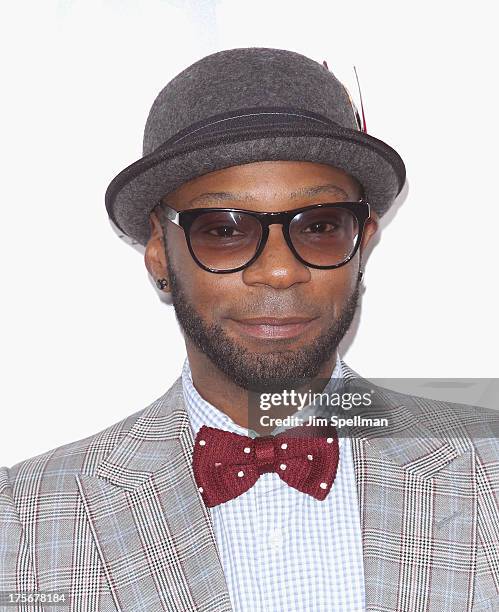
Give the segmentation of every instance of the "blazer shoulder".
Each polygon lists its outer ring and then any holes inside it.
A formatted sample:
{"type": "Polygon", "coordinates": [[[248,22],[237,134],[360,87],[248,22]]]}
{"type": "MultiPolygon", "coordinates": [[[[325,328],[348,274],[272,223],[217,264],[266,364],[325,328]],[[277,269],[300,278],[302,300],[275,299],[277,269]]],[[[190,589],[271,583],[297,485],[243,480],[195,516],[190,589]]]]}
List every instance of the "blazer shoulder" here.
{"type": "Polygon", "coordinates": [[[499,401],[496,409],[487,408],[470,404],[438,400],[402,392],[378,385],[373,381],[363,377],[341,359],[343,374],[349,383],[361,387],[374,388],[383,405],[393,407],[403,406],[419,418],[424,426],[437,435],[459,435],[464,428],[469,434],[470,438],[499,438],[499,401]]]}
{"type": "Polygon", "coordinates": [[[381,387],[376,387],[388,399],[391,405],[403,406],[418,417],[419,421],[429,432],[437,437],[448,438],[458,438],[469,443],[476,448],[485,445],[489,448],[496,461],[499,461],[499,409],[493,409],[470,404],[438,400],[416,395],[408,394],[381,387]]]}
{"type": "Polygon", "coordinates": [[[106,428],[85,438],[70,442],[19,462],[10,467],[1,467],[3,475],[2,486],[6,487],[7,483],[15,489],[22,487],[25,482],[36,477],[40,477],[44,473],[57,474],[61,477],[74,474],[91,465],[97,465],[123,438],[146,408],[143,408],[106,428]]]}
{"type": "Polygon", "coordinates": [[[122,441],[142,416],[154,418],[171,410],[178,402],[178,397],[181,392],[181,377],[179,377],[165,393],[141,409],[100,431],[84,438],[68,443],[21,461],[10,467],[0,467],[0,495],[9,487],[14,498],[31,494],[39,495],[44,490],[72,490],[75,485],[75,475],[83,471],[90,475],[95,474],[99,465],[122,441]]]}
{"type": "Polygon", "coordinates": [[[97,433],[26,459],[17,463],[10,468],[5,466],[0,467],[0,585],[2,589],[12,588],[16,583],[18,556],[22,554],[28,562],[31,554],[29,536],[32,525],[40,511],[53,519],[61,513],[61,508],[75,512],[74,507],[77,490],[77,483],[75,475],[85,468],[90,469],[106,456],[123,437],[143,411],[143,409],[129,416],[97,433]]]}
{"type": "Polygon", "coordinates": [[[162,402],[171,391],[171,389],[162,396],[143,408],[98,432],[84,438],[70,442],[21,461],[10,467],[0,465],[0,495],[7,494],[9,489],[14,499],[18,496],[25,495],[28,490],[33,492],[35,483],[37,483],[37,496],[46,481],[51,480],[51,489],[57,480],[57,489],[74,488],[75,480],[74,476],[84,470],[88,474],[94,474],[101,461],[105,459],[123,439],[142,415],[162,402]]]}
{"type": "MultiPolygon", "coordinates": [[[[99,466],[131,436],[137,439],[165,423],[169,424],[179,418],[175,409],[179,391],[179,380],[163,395],[148,405],[114,424],[92,435],[63,445],[19,462],[11,467],[0,467],[0,586],[6,583],[6,574],[2,572],[3,555],[15,560],[21,547],[32,547],[33,525],[41,520],[45,523],[67,520],[67,529],[71,529],[80,504],[77,476],[82,473],[92,476],[97,475],[99,466]]],[[[8,575],[16,577],[15,570],[8,575]]]]}

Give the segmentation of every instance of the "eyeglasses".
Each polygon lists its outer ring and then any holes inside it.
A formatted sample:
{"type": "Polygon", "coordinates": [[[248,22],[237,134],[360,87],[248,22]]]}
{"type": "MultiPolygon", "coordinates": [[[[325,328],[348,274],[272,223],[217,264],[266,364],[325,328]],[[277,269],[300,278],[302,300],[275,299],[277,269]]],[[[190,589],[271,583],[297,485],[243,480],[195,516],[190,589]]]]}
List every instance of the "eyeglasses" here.
{"type": "Polygon", "coordinates": [[[164,232],[166,233],[165,219],[170,221],[183,229],[191,256],[202,269],[214,273],[231,273],[240,271],[251,265],[263,251],[268,238],[270,224],[281,224],[285,241],[296,258],[308,267],[319,269],[332,269],[345,265],[355,254],[360,244],[365,224],[370,215],[370,204],[362,198],[355,202],[322,203],[282,212],[257,212],[233,208],[198,208],[179,212],[162,202],[156,207],[164,232]]]}

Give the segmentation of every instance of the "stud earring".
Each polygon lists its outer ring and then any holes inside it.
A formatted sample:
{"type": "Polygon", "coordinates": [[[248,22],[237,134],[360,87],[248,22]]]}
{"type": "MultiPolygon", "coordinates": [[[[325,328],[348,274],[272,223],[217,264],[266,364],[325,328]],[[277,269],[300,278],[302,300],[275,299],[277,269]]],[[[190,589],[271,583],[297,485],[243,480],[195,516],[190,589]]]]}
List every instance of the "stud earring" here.
{"type": "Polygon", "coordinates": [[[162,279],[157,279],[156,282],[157,287],[161,290],[164,290],[168,285],[168,280],[164,278],[160,278],[162,279]]]}
{"type": "Polygon", "coordinates": [[[361,282],[364,274],[364,271],[363,270],[359,270],[359,283],[361,282]]]}

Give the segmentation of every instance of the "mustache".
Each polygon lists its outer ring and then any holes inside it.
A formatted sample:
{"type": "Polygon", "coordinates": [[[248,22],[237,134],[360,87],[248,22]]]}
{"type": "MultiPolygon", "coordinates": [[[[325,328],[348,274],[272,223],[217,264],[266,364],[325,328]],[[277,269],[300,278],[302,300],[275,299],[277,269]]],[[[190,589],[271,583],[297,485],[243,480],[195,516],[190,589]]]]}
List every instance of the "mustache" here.
{"type": "Polygon", "coordinates": [[[281,318],[293,316],[293,317],[316,318],[323,313],[318,309],[317,304],[311,301],[304,301],[303,297],[295,296],[283,296],[266,296],[255,298],[254,301],[245,300],[238,304],[237,308],[229,308],[224,314],[224,318],[255,318],[272,317],[281,318]]]}

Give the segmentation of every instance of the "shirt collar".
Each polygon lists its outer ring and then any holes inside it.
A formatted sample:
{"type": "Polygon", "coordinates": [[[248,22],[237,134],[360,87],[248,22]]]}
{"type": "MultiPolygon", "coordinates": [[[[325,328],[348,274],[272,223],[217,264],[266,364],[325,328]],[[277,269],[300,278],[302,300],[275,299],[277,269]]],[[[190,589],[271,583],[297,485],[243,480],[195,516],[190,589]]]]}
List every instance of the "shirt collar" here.
{"type": "MultiPolygon", "coordinates": [[[[204,425],[236,433],[253,438],[259,435],[255,430],[245,428],[234,422],[230,417],[203,398],[196,389],[193,384],[191,371],[188,359],[186,356],[182,371],[182,378],[183,394],[194,438],[202,425],[204,425]]],[[[330,393],[337,387],[344,374],[341,364],[341,360],[338,351],[336,354],[336,364],[331,375],[331,377],[324,390],[330,393]]],[[[293,414],[305,417],[312,411],[317,412],[316,407],[310,406],[293,414]]],[[[288,427],[281,426],[275,428],[272,432],[272,436],[284,430],[288,427]]]]}

